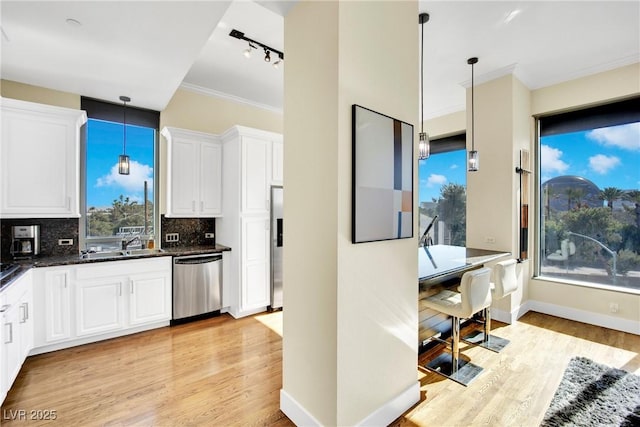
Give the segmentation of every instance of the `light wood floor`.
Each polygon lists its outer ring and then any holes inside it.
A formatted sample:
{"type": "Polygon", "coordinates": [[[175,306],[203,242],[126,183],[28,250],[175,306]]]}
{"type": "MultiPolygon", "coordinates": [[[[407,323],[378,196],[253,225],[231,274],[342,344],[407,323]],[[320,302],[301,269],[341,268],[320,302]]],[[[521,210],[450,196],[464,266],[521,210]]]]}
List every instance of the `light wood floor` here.
{"type": "MultiPolygon", "coordinates": [[[[293,425],[279,410],[279,391],[281,387],[281,333],[282,311],[235,320],[225,315],[216,318],[28,358],[0,413],[0,424],[6,427],[32,425],[33,421],[7,420],[17,410],[55,410],[57,419],[49,425],[70,426],[287,426],[293,425]]],[[[440,376],[417,369],[416,374],[422,385],[422,400],[391,425],[396,426],[460,426],[479,425],[502,426],[537,426],[541,420],[570,358],[579,355],[588,357],[598,362],[640,374],[640,337],[535,313],[528,313],[512,326],[494,322],[494,334],[513,341],[501,354],[495,354],[483,349],[462,346],[463,352],[485,368],[481,376],[466,388],[440,376]]]]}

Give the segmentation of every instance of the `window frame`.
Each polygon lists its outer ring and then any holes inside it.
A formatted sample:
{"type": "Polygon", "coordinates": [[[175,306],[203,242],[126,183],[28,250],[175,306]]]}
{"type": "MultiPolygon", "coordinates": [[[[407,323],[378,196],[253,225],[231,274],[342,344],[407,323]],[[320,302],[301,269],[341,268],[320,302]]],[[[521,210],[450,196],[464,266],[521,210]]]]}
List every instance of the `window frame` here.
{"type": "MultiPolygon", "coordinates": [[[[80,194],[80,208],[82,213],[80,217],[78,242],[81,250],[86,250],[88,242],[94,241],[109,242],[116,242],[122,240],[119,236],[92,238],[87,238],[87,147],[88,141],[87,132],[89,119],[95,119],[118,123],[123,123],[124,105],[87,97],[81,97],[81,109],[87,112],[87,121],[82,128],[80,143],[80,184],[79,188],[80,194]]],[[[136,125],[154,129],[153,190],[153,226],[154,234],[158,240],[160,226],[160,208],[159,204],[160,190],[160,173],[159,169],[160,163],[160,112],[127,105],[126,109],[127,119],[127,125],[136,125]]]]}
{"type": "Polygon", "coordinates": [[[535,258],[532,279],[549,282],[633,294],[640,294],[640,290],[612,284],[581,281],[557,276],[546,275],[541,272],[543,260],[542,252],[543,214],[541,158],[541,137],[555,135],[640,122],[640,96],[635,95],[626,98],[608,100],[602,103],[580,106],[570,109],[546,113],[533,116],[535,124],[534,132],[535,142],[534,148],[535,156],[535,162],[534,195],[535,199],[533,252],[535,258]],[[546,128],[544,130],[541,122],[547,120],[546,128]]]}

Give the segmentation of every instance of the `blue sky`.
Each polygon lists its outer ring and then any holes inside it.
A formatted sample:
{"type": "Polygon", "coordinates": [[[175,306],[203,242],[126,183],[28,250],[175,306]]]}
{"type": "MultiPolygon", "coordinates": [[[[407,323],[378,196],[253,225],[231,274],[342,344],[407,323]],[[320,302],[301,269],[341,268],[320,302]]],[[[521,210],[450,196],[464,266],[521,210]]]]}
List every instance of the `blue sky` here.
{"type": "MultiPolygon", "coordinates": [[[[608,187],[615,187],[623,190],[640,189],[640,123],[604,128],[587,131],[544,137],[541,142],[541,183],[556,176],[575,175],[589,179],[601,189],[608,187]]],[[[433,155],[428,159],[419,161],[419,202],[428,201],[439,196],[442,185],[450,183],[466,184],[466,152],[462,151],[433,155]]],[[[480,169],[482,169],[482,150],[480,154],[480,169]]]]}
{"type": "Polygon", "coordinates": [[[122,153],[123,145],[123,128],[122,124],[90,119],[87,126],[87,136],[90,141],[87,150],[87,207],[109,207],[121,194],[142,204],[143,198],[143,183],[146,179],[148,183],[149,199],[153,200],[153,150],[155,138],[155,130],[127,124],[126,154],[130,156],[130,175],[119,175],[117,167],[118,155],[122,153]]]}

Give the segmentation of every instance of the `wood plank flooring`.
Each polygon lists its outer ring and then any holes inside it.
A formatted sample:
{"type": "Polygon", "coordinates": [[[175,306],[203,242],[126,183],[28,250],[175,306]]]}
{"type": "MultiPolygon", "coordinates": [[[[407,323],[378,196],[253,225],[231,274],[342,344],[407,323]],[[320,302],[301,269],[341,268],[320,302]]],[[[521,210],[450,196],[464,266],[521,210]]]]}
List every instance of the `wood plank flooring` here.
{"type": "MultiPolygon", "coordinates": [[[[28,358],[0,413],[2,427],[34,425],[79,426],[293,426],[279,409],[282,367],[282,311],[235,320],[226,315],[202,321],[153,331],[28,358]],[[56,420],[45,421],[9,419],[20,410],[25,410],[28,418],[31,410],[55,410],[56,420]]],[[[416,374],[421,383],[422,400],[394,422],[393,426],[459,426],[480,425],[503,426],[538,426],[571,356],[586,356],[598,362],[640,374],[640,337],[536,313],[529,313],[512,326],[493,322],[494,334],[512,340],[511,344],[500,354],[462,345],[463,354],[485,368],[479,378],[466,388],[436,374],[417,369],[416,374]]],[[[423,354],[421,362],[434,355],[423,354]]]]}

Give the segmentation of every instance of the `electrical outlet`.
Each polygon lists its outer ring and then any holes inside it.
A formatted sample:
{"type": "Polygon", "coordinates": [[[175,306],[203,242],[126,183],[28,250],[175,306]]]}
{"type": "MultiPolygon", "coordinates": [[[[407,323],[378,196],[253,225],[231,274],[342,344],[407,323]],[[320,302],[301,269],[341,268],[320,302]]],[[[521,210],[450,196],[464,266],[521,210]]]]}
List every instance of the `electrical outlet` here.
{"type": "Polygon", "coordinates": [[[215,237],[214,234],[215,233],[205,233],[205,239],[213,239],[215,237]]]}
{"type": "Polygon", "coordinates": [[[179,240],[179,233],[166,233],[165,236],[165,242],[178,242],[179,240]]]}
{"type": "Polygon", "coordinates": [[[485,237],[485,242],[488,243],[495,243],[495,237],[489,236],[487,237],[485,237]]]}
{"type": "Polygon", "coordinates": [[[609,304],[609,308],[611,313],[617,313],[619,310],[619,305],[617,303],[613,303],[613,302],[609,304]]]}
{"type": "Polygon", "coordinates": [[[59,239],[58,241],[58,245],[63,246],[72,246],[73,244],[73,239],[59,239]]]}

